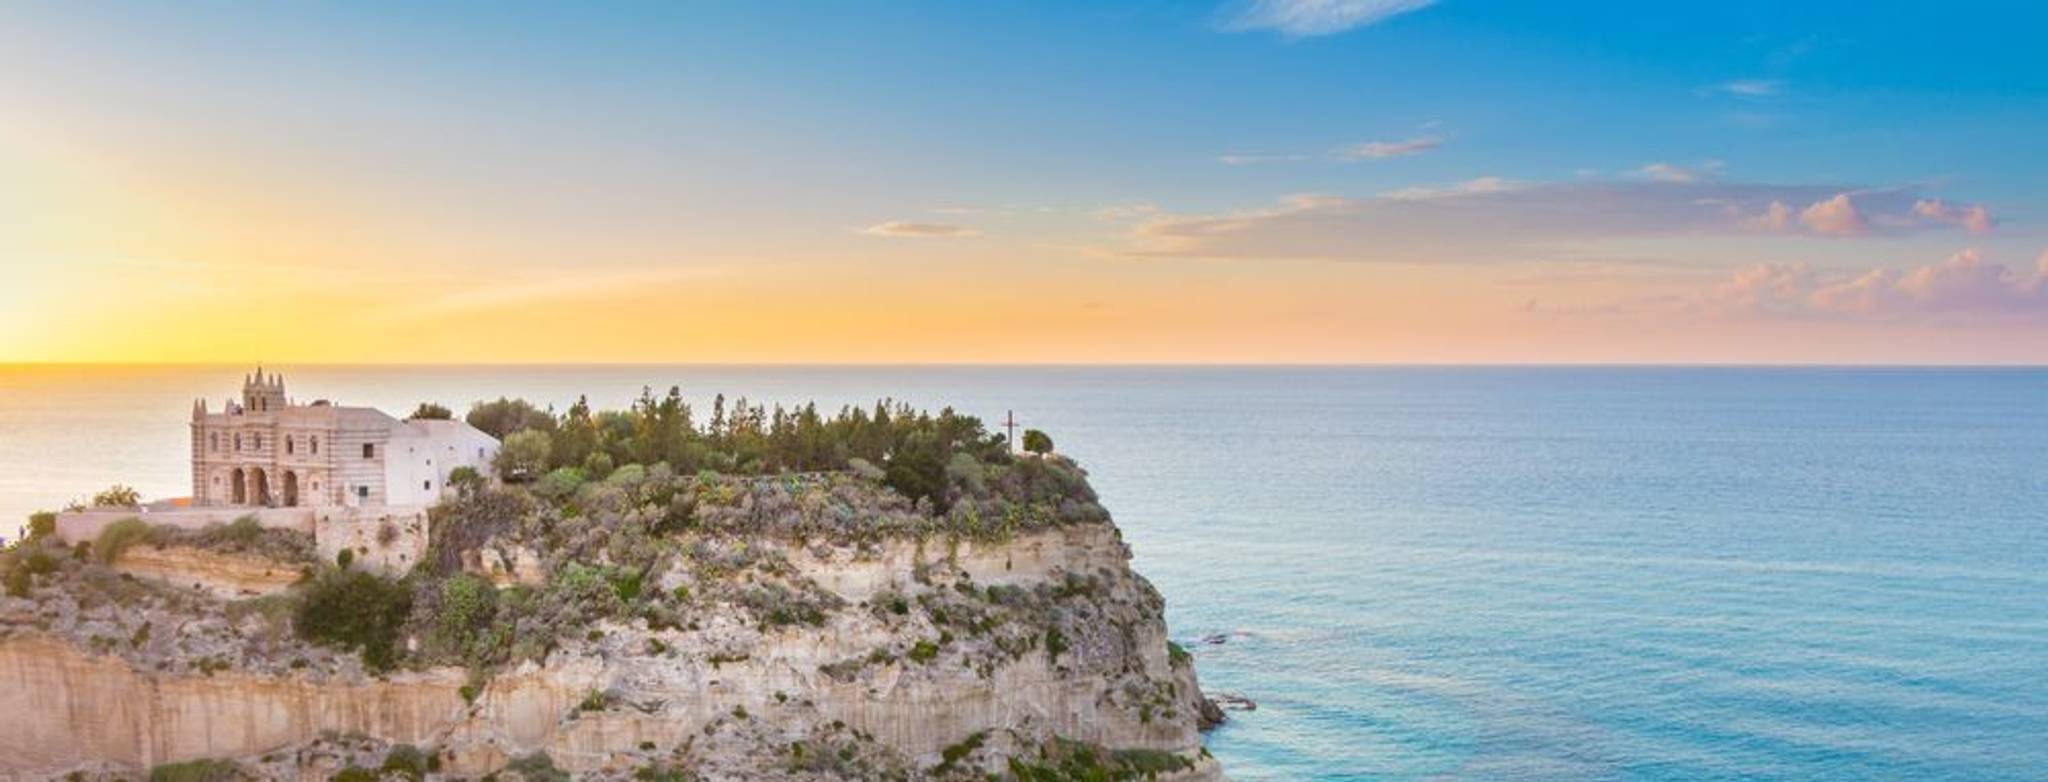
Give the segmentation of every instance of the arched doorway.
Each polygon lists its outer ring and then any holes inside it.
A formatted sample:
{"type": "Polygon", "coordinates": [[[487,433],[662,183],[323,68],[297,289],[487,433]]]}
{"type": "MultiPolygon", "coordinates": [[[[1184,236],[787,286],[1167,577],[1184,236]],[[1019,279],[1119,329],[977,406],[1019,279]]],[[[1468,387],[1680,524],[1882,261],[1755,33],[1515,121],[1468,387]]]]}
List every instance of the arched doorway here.
{"type": "Polygon", "coordinates": [[[252,468],[250,472],[251,498],[253,504],[264,507],[270,507],[273,502],[265,471],[260,468],[252,468]]]}
{"type": "Polygon", "coordinates": [[[287,507],[294,507],[298,505],[299,488],[297,473],[292,471],[287,471],[284,476],[282,504],[287,507]]]}
{"type": "Polygon", "coordinates": [[[236,468],[231,472],[230,479],[232,505],[244,505],[248,503],[244,471],[240,468],[236,468]]]}

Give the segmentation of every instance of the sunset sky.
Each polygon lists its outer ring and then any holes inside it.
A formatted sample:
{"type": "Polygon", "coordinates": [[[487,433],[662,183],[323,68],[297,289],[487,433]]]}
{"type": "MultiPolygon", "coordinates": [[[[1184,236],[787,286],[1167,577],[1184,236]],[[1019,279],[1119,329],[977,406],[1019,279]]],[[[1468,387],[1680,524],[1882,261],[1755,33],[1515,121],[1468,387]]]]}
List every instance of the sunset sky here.
{"type": "Polygon", "coordinates": [[[1655,4],[1386,0],[1265,0],[1256,2],[666,3],[627,4],[11,3],[0,6],[0,362],[1615,362],[2048,363],[2048,5],[1860,2],[1655,4]]]}

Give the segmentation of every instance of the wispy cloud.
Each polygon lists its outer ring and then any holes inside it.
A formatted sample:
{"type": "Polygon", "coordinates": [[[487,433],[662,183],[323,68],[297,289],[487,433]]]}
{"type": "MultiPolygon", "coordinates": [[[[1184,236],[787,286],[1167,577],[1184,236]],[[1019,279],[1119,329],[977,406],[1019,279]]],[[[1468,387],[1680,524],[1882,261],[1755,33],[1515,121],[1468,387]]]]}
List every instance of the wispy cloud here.
{"type": "Polygon", "coordinates": [[[1225,9],[1223,29],[1231,31],[1272,30],[1290,37],[1310,37],[1334,34],[1374,24],[1392,17],[1430,7],[1436,0],[1250,0],[1225,9]]]}
{"type": "Polygon", "coordinates": [[[1380,159],[1411,156],[1426,153],[1443,145],[1443,140],[1436,136],[1418,136],[1402,140],[1365,142],[1340,150],[1338,155],[1341,159],[1353,160],[1380,159]]]}
{"type": "Polygon", "coordinates": [[[887,221],[862,229],[861,233],[872,236],[895,238],[955,238],[976,236],[980,232],[970,227],[956,224],[906,221],[887,221]]]}
{"type": "Polygon", "coordinates": [[[1662,162],[1656,162],[1645,165],[1631,172],[1637,176],[1661,182],[1678,183],[1691,183],[1716,178],[1726,166],[1720,161],[1709,160],[1691,166],[1662,162]]]}
{"type": "Polygon", "coordinates": [[[1522,188],[1526,184],[1498,177],[1481,177],[1448,186],[1416,186],[1397,189],[1382,194],[1383,198],[1403,200],[1430,199],[1472,195],[1503,193],[1522,188]]]}
{"type": "Polygon", "coordinates": [[[1217,161],[1226,165],[1239,166],[1280,162],[1296,162],[1309,160],[1311,156],[1299,154],[1269,155],[1245,154],[1225,154],[1217,157],[1217,161]]]}
{"type": "Polygon", "coordinates": [[[1744,98],[1765,98],[1779,95],[1785,90],[1784,81],[1773,79],[1737,79],[1701,87],[1699,91],[1702,95],[1726,95],[1744,98]]]}
{"type": "Polygon", "coordinates": [[[1774,233],[1826,237],[1891,237],[1938,226],[1912,214],[1917,196],[1908,189],[1871,190],[1822,185],[1783,185],[1712,180],[1666,181],[1645,178],[1525,182],[1486,177],[1449,185],[1402,188],[1366,198],[1322,194],[1290,196],[1270,207],[1209,214],[1152,214],[1134,223],[1123,256],[1264,259],[1309,259],[1378,262],[1488,262],[1514,260],[1567,260],[1580,257],[1592,243],[1639,238],[1774,233]]]}

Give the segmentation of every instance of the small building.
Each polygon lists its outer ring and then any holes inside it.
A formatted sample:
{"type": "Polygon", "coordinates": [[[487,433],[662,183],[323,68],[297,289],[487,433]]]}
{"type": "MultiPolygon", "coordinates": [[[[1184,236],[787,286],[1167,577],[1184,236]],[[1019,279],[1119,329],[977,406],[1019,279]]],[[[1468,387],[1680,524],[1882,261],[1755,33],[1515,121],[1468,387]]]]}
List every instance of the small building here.
{"type": "Polygon", "coordinates": [[[466,466],[486,474],[499,446],[498,440],[460,420],[400,420],[374,408],[336,405],[324,400],[296,405],[286,396],[284,378],[258,370],[245,378],[241,399],[227,401],[220,412],[210,412],[205,400],[194,401],[191,424],[192,506],[198,508],[369,507],[429,505],[441,498],[453,469],[466,466]]]}

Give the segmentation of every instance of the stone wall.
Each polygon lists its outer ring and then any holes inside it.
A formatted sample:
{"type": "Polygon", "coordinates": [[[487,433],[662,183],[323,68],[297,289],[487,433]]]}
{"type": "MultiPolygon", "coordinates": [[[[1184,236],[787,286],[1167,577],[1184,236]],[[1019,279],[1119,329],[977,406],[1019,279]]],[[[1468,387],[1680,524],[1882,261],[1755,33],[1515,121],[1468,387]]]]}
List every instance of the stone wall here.
{"type": "Polygon", "coordinates": [[[312,528],[319,556],[326,561],[333,561],[344,548],[353,551],[353,566],[396,575],[408,571],[425,553],[429,541],[427,509],[422,506],[384,506],[363,508],[339,507],[315,509],[312,528]]]}

